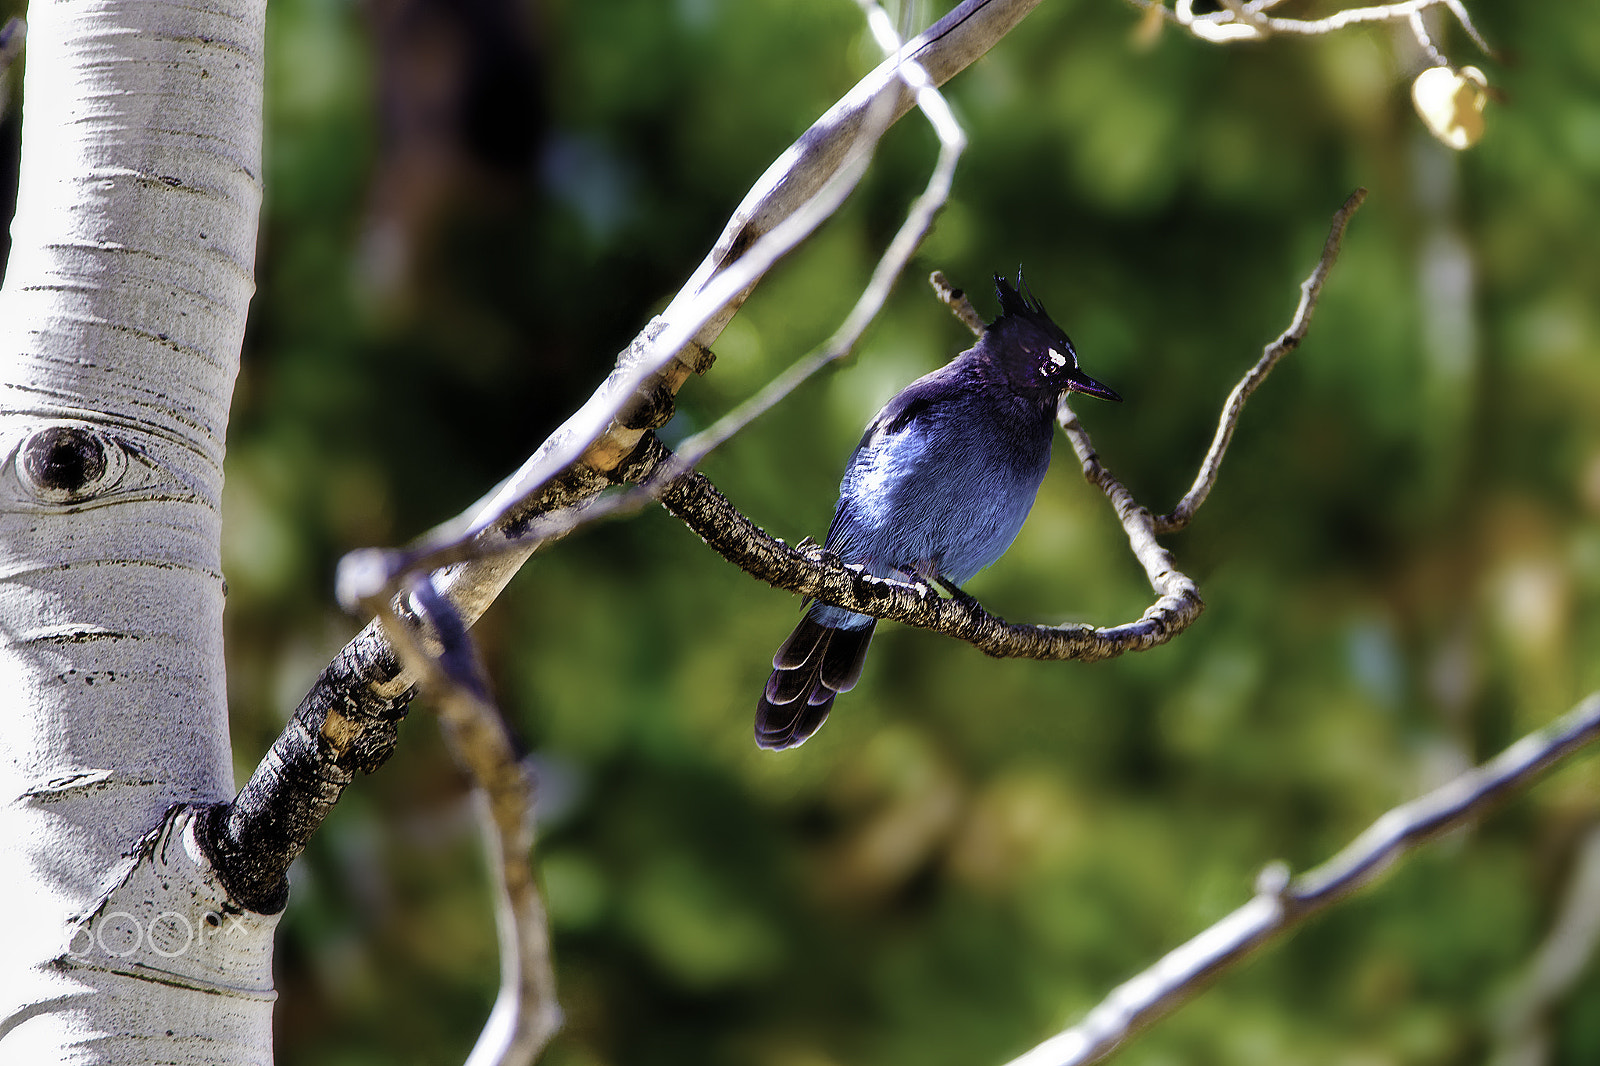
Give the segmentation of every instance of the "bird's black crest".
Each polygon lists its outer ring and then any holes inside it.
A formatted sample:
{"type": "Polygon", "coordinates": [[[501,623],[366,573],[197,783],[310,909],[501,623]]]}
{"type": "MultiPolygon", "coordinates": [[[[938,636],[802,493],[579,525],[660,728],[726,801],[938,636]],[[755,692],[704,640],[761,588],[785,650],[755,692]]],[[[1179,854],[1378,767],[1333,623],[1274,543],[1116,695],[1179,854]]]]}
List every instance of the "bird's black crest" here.
{"type": "Polygon", "coordinates": [[[1015,317],[1031,319],[1042,318],[1048,321],[1049,315],[1040,302],[1029,289],[1019,268],[1016,288],[1012,286],[1003,276],[996,273],[993,277],[996,293],[1001,309],[1001,315],[996,319],[996,323],[1007,317],[1015,317]]]}

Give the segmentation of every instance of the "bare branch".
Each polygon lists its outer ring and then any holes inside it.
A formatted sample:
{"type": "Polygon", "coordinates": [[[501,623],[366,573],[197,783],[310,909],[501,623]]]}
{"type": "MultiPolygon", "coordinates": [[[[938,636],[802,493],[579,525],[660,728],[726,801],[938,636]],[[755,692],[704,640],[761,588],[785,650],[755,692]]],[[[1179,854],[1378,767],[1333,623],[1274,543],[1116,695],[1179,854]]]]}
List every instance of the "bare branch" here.
{"type": "MultiPolygon", "coordinates": [[[[516,534],[486,549],[471,541],[459,540],[438,548],[421,550],[406,557],[407,569],[425,569],[483,554],[485,550],[506,552],[522,550],[565,535],[595,521],[635,511],[655,501],[662,485],[688,470],[825,367],[851,354],[865,331],[879,313],[892,288],[948,198],[957,164],[966,144],[965,134],[945,101],[918,64],[906,60],[900,76],[915,89],[917,102],[939,139],[941,150],[924,192],[913,203],[904,222],[884,252],[850,314],[824,345],[810,352],[713,425],[684,441],[670,461],[653,469],[647,482],[634,489],[522,524],[516,534]]],[[[862,2],[885,50],[894,53],[901,46],[881,7],[870,0],[862,2]]]]}
{"type": "Polygon", "coordinates": [[[981,336],[986,327],[983,320],[974,307],[964,290],[958,289],[951,285],[943,273],[936,270],[930,275],[929,282],[933,288],[937,297],[949,307],[954,315],[976,336],[981,336]]]}
{"type": "Polygon", "coordinates": [[[1270,943],[1283,938],[1310,917],[1355,893],[1430,839],[1480,818],[1492,805],[1526,786],[1557,762],[1600,737],[1600,694],[1593,694],[1562,718],[1518,741],[1495,758],[1421,797],[1389,811],[1330,861],[1291,880],[1284,864],[1271,864],[1258,879],[1254,898],[1114,991],[1079,1023],[1012,1061],[1008,1066],[1079,1066],[1104,1060],[1129,1038],[1178,1007],[1211,980],[1270,943]]]}
{"type": "Polygon", "coordinates": [[[957,165],[967,142],[965,133],[924,68],[906,52],[881,6],[871,0],[860,0],[870,25],[884,51],[893,59],[900,57],[899,76],[914,92],[917,105],[940,140],[940,153],[925,189],[913,204],[907,217],[879,261],[868,284],[846,320],[820,351],[803,359],[730,414],[681,445],[678,461],[685,470],[697,464],[711,451],[786,397],[793,389],[828,364],[851,353],[868,326],[876,318],[896,280],[926,236],[939,210],[947,201],[957,165]]]}
{"type": "Polygon", "coordinates": [[[1155,519],[1155,532],[1166,533],[1183,529],[1211,491],[1245,403],[1279,361],[1303,341],[1323,285],[1337,258],[1345,230],[1351,217],[1365,199],[1368,190],[1359,187],[1336,212],[1319,263],[1301,287],[1302,295],[1290,326],[1267,346],[1258,362],[1235,387],[1225,404],[1213,441],[1192,487],[1173,510],[1155,519]]]}
{"type": "MultiPolygon", "coordinates": [[[[773,163],[734,213],[715,247],[664,313],[651,322],[620,357],[594,408],[587,406],[548,439],[523,470],[556,468],[552,456],[578,453],[576,458],[479,535],[481,552],[432,576],[469,624],[483,613],[535,548],[525,544],[506,554],[493,552],[496,542],[519,538],[540,515],[583,504],[617,482],[648,431],[665,423],[672,413],[674,395],[689,376],[710,367],[710,345],[742,302],[744,292],[720,307],[656,372],[639,377],[637,367],[660,356],[662,333],[687,316],[714,279],[811,198],[847,165],[861,130],[884,100],[890,124],[917,103],[917,94],[901,79],[901,64],[891,58],[863,79],[773,163]],[[590,440],[593,414],[620,397],[617,414],[590,440]],[[627,391],[620,383],[636,380],[641,384],[627,391]]],[[[208,853],[237,899],[259,908],[281,907],[286,891],[285,872],[358,770],[374,770],[392,752],[397,723],[411,697],[416,676],[402,664],[376,620],[347,645],[322,674],[233,803],[216,807],[206,821],[208,853]]],[[[965,0],[907,46],[904,52],[939,86],[985,53],[1038,4],[1040,0],[965,0]]],[[[485,510],[479,506],[460,520],[463,526],[485,510]]]]}
{"type": "Polygon", "coordinates": [[[1355,25],[1405,22],[1417,38],[1419,44],[1436,65],[1446,65],[1446,60],[1433,44],[1422,21],[1422,14],[1431,8],[1444,7],[1451,13],[1473,41],[1485,54],[1494,55],[1493,51],[1475,27],[1461,0],[1408,0],[1404,2],[1347,9],[1324,18],[1312,20],[1270,17],[1265,13],[1280,4],[1283,0],[1255,0],[1249,3],[1232,0],[1223,3],[1220,10],[1198,14],[1194,12],[1194,0],[1177,0],[1171,10],[1167,9],[1163,0],[1128,0],[1131,4],[1145,11],[1160,9],[1165,17],[1197,38],[1211,43],[1224,44],[1261,40],[1276,34],[1307,36],[1326,35],[1355,25]]]}
{"type": "MultiPolygon", "coordinates": [[[[929,585],[868,576],[860,566],[848,566],[816,545],[794,548],[772,537],[739,512],[704,476],[692,470],[670,481],[661,492],[661,502],[724,558],[771,585],[866,614],[930,630],[965,641],[993,657],[1096,661],[1164,643],[1193,621],[1203,607],[1190,581],[1174,571],[1162,576],[1161,599],[1136,622],[1108,629],[1079,624],[1045,626],[1010,623],[986,611],[975,599],[944,599],[929,585]]],[[[662,446],[659,454],[640,457],[646,469],[672,460],[662,446]]]]}
{"type": "MultiPolygon", "coordinates": [[[[477,511],[462,534],[418,552],[362,553],[339,571],[340,599],[347,604],[396,587],[401,574],[504,551],[506,539],[517,540],[530,504],[553,478],[580,462],[602,471],[612,469],[636,447],[643,429],[627,413],[641,405],[659,411],[688,374],[671,372],[675,365],[703,368],[703,355],[765,272],[838,207],[859,178],[877,138],[915,104],[927,111],[941,137],[941,170],[955,138],[965,141],[942,99],[931,91],[985,52],[1040,0],[968,0],[889,58],[845,96],[768,169],[734,214],[715,248],[662,314],[630,346],[604,384],[477,511]]],[[[916,226],[909,219],[895,245],[916,226]]],[[[920,203],[916,215],[938,210],[920,203]]],[[[456,577],[444,579],[454,596],[456,577]]]]}

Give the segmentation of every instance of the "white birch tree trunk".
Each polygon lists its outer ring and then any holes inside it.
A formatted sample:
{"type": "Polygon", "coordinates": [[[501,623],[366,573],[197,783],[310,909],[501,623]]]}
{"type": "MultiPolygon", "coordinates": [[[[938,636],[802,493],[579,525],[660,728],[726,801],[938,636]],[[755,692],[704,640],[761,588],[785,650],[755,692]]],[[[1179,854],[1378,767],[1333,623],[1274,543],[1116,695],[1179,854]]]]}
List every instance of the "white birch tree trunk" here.
{"type": "Polygon", "coordinates": [[[233,796],[223,660],[219,506],[227,413],[250,299],[259,208],[264,0],[204,0],[182,5],[155,0],[37,0],[30,6],[22,168],[11,255],[0,308],[0,818],[0,1062],[262,1063],[271,1061],[271,917],[240,913],[202,857],[193,834],[195,807],[233,796]]]}

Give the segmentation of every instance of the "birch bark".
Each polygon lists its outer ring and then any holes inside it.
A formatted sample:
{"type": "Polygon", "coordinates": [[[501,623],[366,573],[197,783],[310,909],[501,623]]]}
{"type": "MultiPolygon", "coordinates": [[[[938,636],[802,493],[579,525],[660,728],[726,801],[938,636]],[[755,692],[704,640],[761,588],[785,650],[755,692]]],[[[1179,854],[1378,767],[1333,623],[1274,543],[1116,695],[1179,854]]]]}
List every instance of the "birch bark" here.
{"type": "Polygon", "coordinates": [[[30,7],[22,166],[11,256],[0,304],[0,819],[0,1062],[269,1063],[272,917],[245,913],[232,904],[194,842],[194,806],[227,800],[233,793],[223,665],[219,503],[228,408],[251,294],[259,205],[264,1],[37,0],[30,7]]]}

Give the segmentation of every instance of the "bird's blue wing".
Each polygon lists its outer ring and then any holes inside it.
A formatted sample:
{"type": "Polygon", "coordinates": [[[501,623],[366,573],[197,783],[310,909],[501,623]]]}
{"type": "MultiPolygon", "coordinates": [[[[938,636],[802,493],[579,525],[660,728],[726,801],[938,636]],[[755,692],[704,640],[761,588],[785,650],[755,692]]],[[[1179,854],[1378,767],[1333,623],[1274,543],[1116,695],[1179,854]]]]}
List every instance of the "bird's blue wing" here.
{"type": "Polygon", "coordinates": [[[848,562],[861,561],[850,552],[857,544],[863,531],[856,527],[868,472],[878,470],[887,475],[893,473],[889,468],[915,462],[919,451],[926,445],[927,431],[941,416],[942,408],[958,398],[961,386],[953,362],[916,380],[891,398],[869,423],[848,463],[841,484],[841,495],[825,544],[848,562]]]}
{"type": "Polygon", "coordinates": [[[1050,407],[999,389],[959,360],[913,383],[890,401],[870,423],[845,472],[827,547],[848,563],[860,563],[879,577],[897,573],[946,578],[960,584],[996,559],[1017,536],[1048,465],[1052,423],[1050,407]]]}

